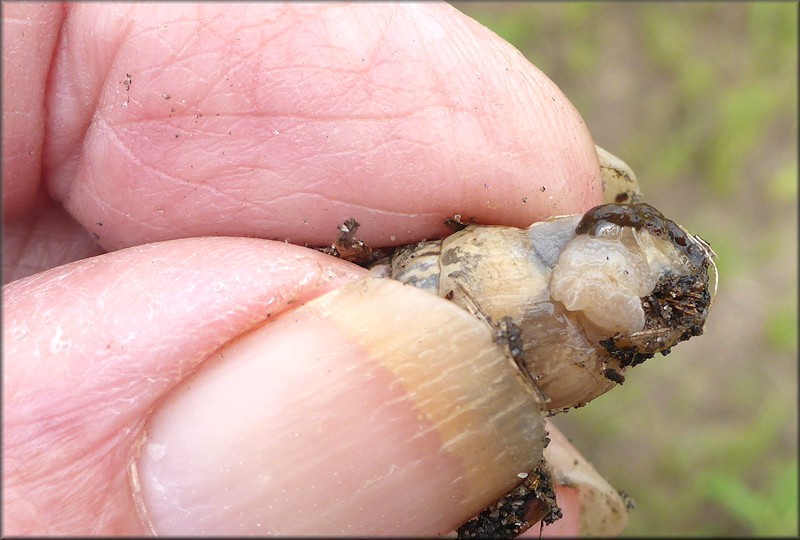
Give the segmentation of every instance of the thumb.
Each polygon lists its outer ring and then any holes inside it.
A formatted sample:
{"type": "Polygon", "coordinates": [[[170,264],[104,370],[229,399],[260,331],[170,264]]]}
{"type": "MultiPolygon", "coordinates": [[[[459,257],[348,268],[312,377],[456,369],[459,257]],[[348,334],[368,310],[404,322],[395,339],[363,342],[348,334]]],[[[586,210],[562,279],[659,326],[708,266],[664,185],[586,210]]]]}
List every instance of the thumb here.
{"type": "Polygon", "coordinates": [[[6,530],[14,534],[279,534],[440,534],[453,529],[513,487],[518,473],[532,469],[540,455],[541,421],[538,404],[484,327],[450,302],[385,279],[340,286],[364,273],[348,264],[296,246],[247,239],[205,238],[146,245],[79,261],[5,286],[4,474],[6,530]]]}
{"type": "Polygon", "coordinates": [[[190,380],[172,394],[148,423],[139,469],[143,504],[158,534],[437,535],[450,531],[514,486],[518,473],[534,466],[542,450],[543,429],[539,405],[483,325],[455,305],[393,280],[371,279],[354,283],[325,295],[224,347],[190,380]]]}
{"type": "Polygon", "coordinates": [[[11,534],[116,534],[139,535],[145,531],[134,504],[127,468],[135,453],[135,442],[146,418],[165,394],[196,370],[217,348],[276,314],[364,274],[361,269],[314,251],[274,242],[236,238],[202,238],[146,245],[75,262],[3,286],[3,376],[3,442],[4,532],[11,534]]]}

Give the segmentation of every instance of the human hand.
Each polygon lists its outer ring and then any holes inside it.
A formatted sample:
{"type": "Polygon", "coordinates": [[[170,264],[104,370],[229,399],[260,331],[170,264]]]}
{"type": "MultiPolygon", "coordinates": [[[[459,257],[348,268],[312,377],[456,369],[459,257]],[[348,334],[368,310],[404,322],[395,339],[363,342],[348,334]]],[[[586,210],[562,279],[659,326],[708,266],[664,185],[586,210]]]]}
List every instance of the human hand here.
{"type": "MultiPolygon", "coordinates": [[[[575,110],[554,84],[499,38],[447,5],[103,4],[8,4],[4,12],[4,280],[39,272],[4,286],[4,521],[7,534],[145,534],[152,529],[160,534],[444,534],[507,491],[517,472],[534,466],[525,427],[539,418],[483,327],[450,303],[392,282],[344,286],[366,275],[363,270],[306,248],[256,238],[288,239],[297,244],[328,245],[341,221],[354,216],[362,225],[358,235],[372,246],[401,244],[445,234],[443,220],[457,212],[482,222],[523,226],[549,215],[575,213],[600,202],[600,183],[593,141],[575,110]],[[517,423],[498,425],[496,415],[505,409],[517,415],[517,423]],[[476,404],[490,380],[504,390],[476,404]],[[477,396],[464,403],[454,424],[454,402],[465,396],[477,396]]],[[[578,517],[572,514],[557,524],[575,529],[578,517]]]]}

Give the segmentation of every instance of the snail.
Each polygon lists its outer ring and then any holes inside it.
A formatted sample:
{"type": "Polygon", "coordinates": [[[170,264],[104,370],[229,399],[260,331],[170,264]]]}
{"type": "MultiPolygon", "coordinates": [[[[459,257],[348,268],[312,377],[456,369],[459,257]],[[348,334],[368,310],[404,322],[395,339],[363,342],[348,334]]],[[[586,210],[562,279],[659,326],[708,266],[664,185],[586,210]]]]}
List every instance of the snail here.
{"type": "Polygon", "coordinates": [[[711,263],[710,248],[646,203],[621,204],[611,203],[592,208],[584,216],[563,216],[535,223],[526,229],[497,226],[470,225],[443,240],[425,242],[398,250],[391,260],[390,277],[445,297],[493,326],[503,321],[518,326],[522,341],[520,366],[545,397],[549,412],[581,406],[624,381],[625,369],[659,353],[667,353],[677,342],[701,334],[711,301],[708,270],[711,263]]]}
{"type": "MultiPolygon", "coordinates": [[[[505,226],[462,224],[459,217],[449,221],[462,228],[447,238],[398,247],[388,254],[373,250],[353,237],[359,224],[351,219],[340,228],[340,238],[326,251],[372,268],[374,275],[395,279],[453,301],[490,326],[539,397],[544,412],[549,415],[583,405],[625,381],[626,370],[659,353],[666,354],[679,342],[701,334],[717,289],[715,255],[709,244],[666,217],[650,205],[642,202],[635,174],[619,159],[597,146],[605,202],[581,215],[556,216],[523,229],[505,226]]],[[[502,508],[515,508],[520,516],[533,500],[543,501],[548,472],[533,472],[529,481],[459,529],[459,536],[481,536],[522,532],[527,522],[522,518],[499,517],[502,508]],[[509,518],[520,526],[508,529],[509,518]]],[[[602,496],[609,501],[609,521],[619,525],[626,504],[616,493],[602,496]]],[[[548,523],[560,516],[557,506],[547,504],[548,523]]],[[[604,532],[614,534],[616,524],[604,532]]]]}
{"type": "MultiPolygon", "coordinates": [[[[528,229],[488,225],[468,225],[446,238],[401,247],[374,265],[376,272],[449,299],[504,334],[520,335],[513,355],[520,368],[543,397],[549,413],[582,406],[625,380],[625,370],[659,353],[667,354],[676,343],[701,334],[714,295],[709,289],[709,270],[714,268],[712,248],[698,236],[693,235],[648,204],[641,202],[636,178],[624,162],[598,147],[606,200],[631,202],[608,202],[580,215],[559,216],[532,224],[528,229]]],[[[351,223],[342,230],[353,233],[358,224],[351,223]]]]}

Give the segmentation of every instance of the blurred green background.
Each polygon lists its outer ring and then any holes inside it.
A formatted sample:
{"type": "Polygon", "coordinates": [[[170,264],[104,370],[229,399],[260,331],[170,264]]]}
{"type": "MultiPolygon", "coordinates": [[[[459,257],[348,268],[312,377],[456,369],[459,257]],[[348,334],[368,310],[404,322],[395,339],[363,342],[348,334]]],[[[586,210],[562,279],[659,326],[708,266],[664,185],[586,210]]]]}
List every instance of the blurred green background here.
{"type": "Polygon", "coordinates": [[[797,279],[798,3],[504,3],[453,2],[454,6],[504,37],[556,82],[582,114],[597,143],[626,161],[638,175],[645,200],[708,241],[718,255],[719,291],[703,336],[678,346],[669,356],[656,358],[630,371],[626,384],[587,406],[556,417],[555,422],[616,489],[622,488],[636,500],[625,535],[694,536],[798,535],[797,279]]]}

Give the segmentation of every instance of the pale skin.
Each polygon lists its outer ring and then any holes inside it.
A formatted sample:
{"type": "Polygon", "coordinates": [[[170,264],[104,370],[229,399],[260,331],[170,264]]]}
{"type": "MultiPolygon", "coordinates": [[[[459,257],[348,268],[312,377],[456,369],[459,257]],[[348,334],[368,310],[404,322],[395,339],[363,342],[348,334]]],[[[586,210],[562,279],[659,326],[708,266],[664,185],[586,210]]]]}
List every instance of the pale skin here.
{"type": "MultiPolygon", "coordinates": [[[[298,306],[366,275],[364,269],[279,240],[319,246],[331,243],[338,225],[351,216],[363,224],[358,235],[372,246],[403,244],[447,234],[443,219],[457,213],[480,222],[522,226],[551,215],[578,213],[602,201],[594,143],[578,113],[556,86],[507,43],[447,5],[171,4],[21,4],[4,5],[3,179],[4,237],[4,531],[8,534],[194,534],[174,508],[153,501],[152,465],[139,463],[147,524],[132,488],[130,464],[137,462],[143,429],[173,443],[185,420],[162,411],[193,373],[225,358],[232,342],[257,328],[283,377],[320,358],[313,342],[321,320],[298,306]]],[[[385,411],[375,380],[358,382],[370,352],[336,338],[323,344],[332,373],[340,366],[357,410],[375,398],[377,415],[351,433],[334,419],[354,417],[339,398],[326,409],[334,420],[318,426],[303,448],[319,442],[325,470],[346,473],[376,455],[375,469],[393,471],[391,492],[426,501],[415,521],[422,528],[402,528],[403,515],[414,502],[357,498],[362,487],[338,480],[328,493],[345,493],[325,520],[331,531],[446,534],[469,517],[440,491],[463,472],[451,461],[431,459],[429,470],[403,472],[404,463],[418,464],[429,443],[408,446],[401,436],[411,415],[401,408],[385,411]],[[375,529],[374,517],[379,512],[398,528],[375,529]],[[333,452],[334,444],[353,451],[333,452]]],[[[247,493],[233,475],[225,486],[213,485],[241,515],[277,506],[265,532],[244,519],[237,533],[292,532],[295,523],[280,523],[291,498],[275,492],[247,493]]],[[[269,400],[247,406],[246,411],[276,409],[287,425],[309,425],[303,405],[328,385],[285,388],[271,382],[269,400]]],[[[296,450],[267,429],[262,439],[247,437],[261,460],[240,474],[276,482],[282,471],[268,469],[296,450]]],[[[453,316],[450,303],[420,294],[413,307],[448,325],[453,316]]],[[[568,490],[561,501],[566,517],[548,532],[575,533],[577,520],[568,490]]],[[[298,486],[315,485],[321,470],[294,464],[290,480],[298,486]]],[[[215,531],[232,521],[208,502],[206,530],[215,531]]],[[[235,376],[223,396],[201,396],[200,403],[239,395],[235,376]]],[[[216,430],[208,428],[198,446],[214,447],[216,430]]],[[[318,510],[296,509],[300,515],[325,514],[326,497],[318,510]]]]}

